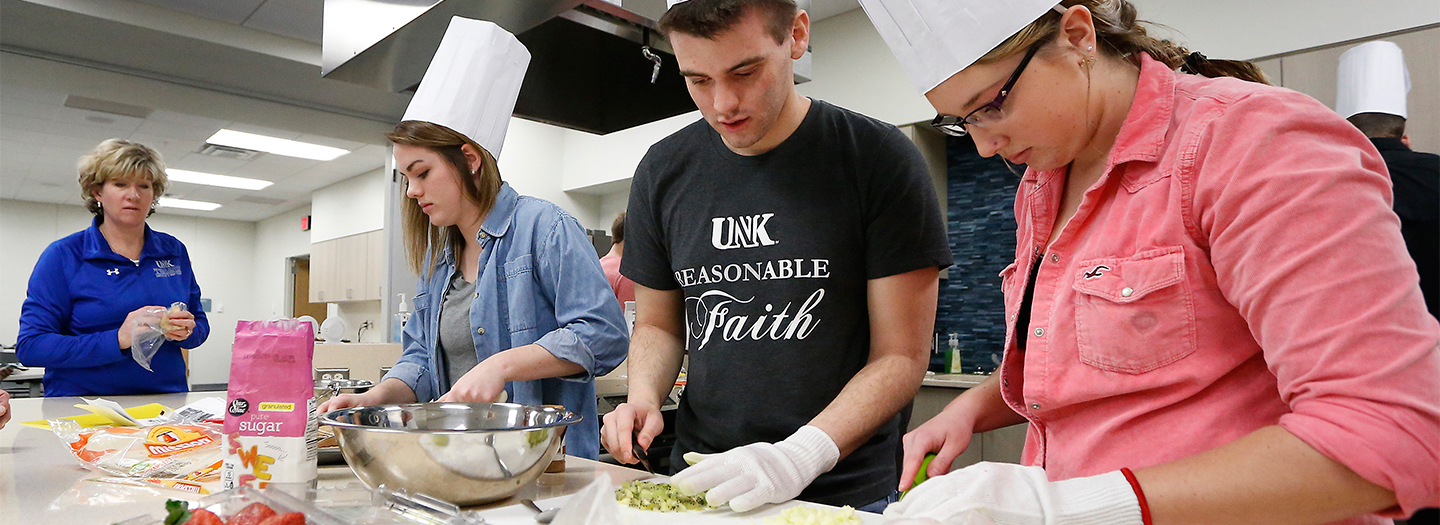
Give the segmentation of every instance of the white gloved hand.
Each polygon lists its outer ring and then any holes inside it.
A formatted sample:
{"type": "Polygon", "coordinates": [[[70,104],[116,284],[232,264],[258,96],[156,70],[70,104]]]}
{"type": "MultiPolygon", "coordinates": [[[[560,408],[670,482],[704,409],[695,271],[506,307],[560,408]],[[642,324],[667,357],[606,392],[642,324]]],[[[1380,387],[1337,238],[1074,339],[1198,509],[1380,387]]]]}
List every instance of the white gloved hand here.
{"type": "Polygon", "coordinates": [[[1003,463],[983,462],[975,465],[927,480],[909,491],[900,502],[890,505],[883,515],[894,518],[927,518],[948,523],[954,518],[969,513],[977,513],[998,525],[1144,525],[1139,495],[1120,470],[1094,476],[1051,482],[1042,468],[1003,463]]]}
{"type": "Polygon", "coordinates": [[[728,503],[733,511],[745,512],[766,503],[780,503],[794,498],[821,474],[833,468],[839,458],[839,449],[832,439],[819,428],[806,425],[779,443],[755,443],[717,454],[686,453],[685,460],[693,465],[672,477],[671,483],[683,493],[694,494],[708,490],[707,501],[712,507],[728,503]]]}

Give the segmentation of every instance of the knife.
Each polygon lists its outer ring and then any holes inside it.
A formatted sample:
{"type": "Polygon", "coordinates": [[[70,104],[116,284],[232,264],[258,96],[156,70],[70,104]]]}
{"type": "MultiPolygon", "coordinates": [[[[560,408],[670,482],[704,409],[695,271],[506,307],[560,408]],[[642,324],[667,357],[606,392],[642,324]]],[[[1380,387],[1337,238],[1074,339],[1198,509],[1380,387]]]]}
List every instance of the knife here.
{"type": "Polygon", "coordinates": [[[632,435],[632,451],[634,455],[647,472],[651,474],[656,474],[652,468],[646,452],[638,443],[638,428],[632,435]]]}

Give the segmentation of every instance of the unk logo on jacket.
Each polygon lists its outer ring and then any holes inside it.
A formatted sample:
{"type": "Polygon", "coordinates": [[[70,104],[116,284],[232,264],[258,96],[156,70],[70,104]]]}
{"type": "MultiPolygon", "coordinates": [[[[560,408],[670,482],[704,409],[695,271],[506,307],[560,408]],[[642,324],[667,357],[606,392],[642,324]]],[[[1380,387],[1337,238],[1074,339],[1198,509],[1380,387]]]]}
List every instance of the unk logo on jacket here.
{"type": "Polygon", "coordinates": [[[766,229],[766,224],[776,214],[770,213],[733,217],[720,217],[712,218],[712,246],[720,250],[725,250],[741,248],[750,248],[775,245],[779,242],[772,239],[766,229]]]}
{"type": "Polygon", "coordinates": [[[181,274],[181,268],[175,265],[173,260],[157,260],[155,263],[156,267],[154,268],[155,276],[158,278],[176,276],[181,274]]]}

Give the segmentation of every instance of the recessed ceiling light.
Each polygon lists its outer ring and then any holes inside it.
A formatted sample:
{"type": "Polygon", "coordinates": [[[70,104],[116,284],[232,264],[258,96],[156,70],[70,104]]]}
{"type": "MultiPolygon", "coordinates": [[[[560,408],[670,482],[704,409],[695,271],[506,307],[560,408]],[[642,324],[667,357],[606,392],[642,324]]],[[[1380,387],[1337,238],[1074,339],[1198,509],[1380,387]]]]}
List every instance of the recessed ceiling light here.
{"type": "Polygon", "coordinates": [[[214,174],[176,169],[166,169],[169,180],[188,183],[249,190],[260,190],[273,184],[272,182],[263,180],[214,174]]]}
{"type": "Polygon", "coordinates": [[[321,161],[329,161],[349,153],[349,150],[285,139],[225,129],[221,129],[205,142],[218,145],[262,151],[269,153],[321,161]]]}
{"type": "Polygon", "coordinates": [[[212,211],[222,206],[217,203],[179,199],[167,197],[160,197],[157,204],[161,207],[178,208],[205,211],[212,211]]]}

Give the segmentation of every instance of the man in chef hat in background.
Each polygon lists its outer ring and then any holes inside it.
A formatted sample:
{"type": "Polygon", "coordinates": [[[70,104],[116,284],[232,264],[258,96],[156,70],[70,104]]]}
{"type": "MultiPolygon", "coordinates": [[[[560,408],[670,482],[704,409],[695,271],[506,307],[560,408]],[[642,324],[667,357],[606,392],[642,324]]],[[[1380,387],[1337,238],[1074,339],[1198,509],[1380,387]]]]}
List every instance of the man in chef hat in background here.
{"type": "Polygon", "coordinates": [[[662,427],[658,405],[669,393],[688,349],[687,386],[676,414],[676,444],[670,456],[672,468],[694,463],[672,479],[683,492],[706,491],[710,502],[741,511],[793,498],[878,511],[891,501],[899,475],[899,439],[926,368],[936,309],[939,269],[952,264],[941,216],[925,162],[914,145],[896,127],[799,94],[794,87],[793,60],[802,56],[809,42],[809,16],[791,0],[671,0],[659,27],[667,33],[691,95],[704,118],[653,145],[636,170],[629,201],[622,273],[636,283],[637,313],[629,370],[629,401],[606,416],[603,437],[607,449],[622,462],[633,463],[632,441],[647,449],[662,427]]]}
{"type": "MultiPolygon", "coordinates": [[[[404,325],[402,356],[378,386],[365,393],[335,397],[322,411],[355,406],[416,402],[493,402],[506,400],[529,405],[560,404],[584,418],[566,433],[568,455],[597,459],[599,440],[594,377],[612,371],[625,357],[628,340],[622,314],[585,231],[574,217],[550,202],[519,194],[501,179],[497,161],[531,55],[513,35],[491,22],[454,16],[401,122],[386,137],[394,145],[395,169],[407,179],[402,226],[408,261],[419,277],[412,315],[404,325]]],[[[432,453],[474,453],[478,451],[436,450],[432,453]]]]}
{"type": "Polygon", "coordinates": [[[1384,159],[1390,173],[1394,190],[1394,208],[1401,220],[1402,235],[1419,271],[1422,290],[1430,313],[1440,318],[1440,155],[1412,151],[1405,130],[1410,79],[1401,48],[1390,41],[1375,41],[1358,45],[1341,55],[1337,76],[1337,93],[1336,110],[1369,137],[1384,159]]]}

